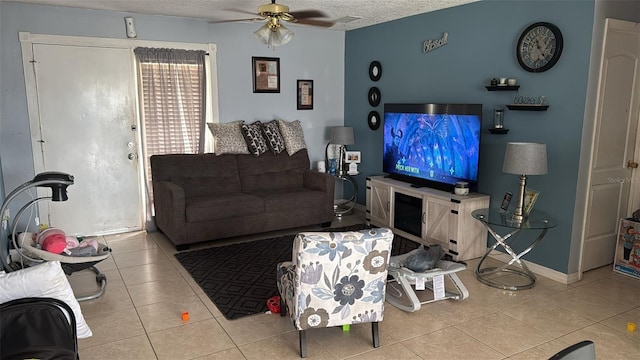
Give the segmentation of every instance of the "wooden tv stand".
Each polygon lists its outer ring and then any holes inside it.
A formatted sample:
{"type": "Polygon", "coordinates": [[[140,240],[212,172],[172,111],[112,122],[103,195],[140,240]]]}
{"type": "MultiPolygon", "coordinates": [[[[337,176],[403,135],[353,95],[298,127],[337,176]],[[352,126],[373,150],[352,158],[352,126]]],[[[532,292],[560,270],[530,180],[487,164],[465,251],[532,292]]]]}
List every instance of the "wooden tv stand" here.
{"type": "Polygon", "coordinates": [[[366,220],[367,224],[390,228],[395,233],[408,239],[427,245],[440,244],[446,252],[452,256],[455,261],[462,261],[483,256],[487,248],[487,229],[470,215],[475,209],[488,208],[490,200],[489,195],[474,193],[464,196],[456,195],[448,192],[425,187],[421,188],[414,188],[408,183],[380,176],[373,176],[366,179],[366,220]]]}

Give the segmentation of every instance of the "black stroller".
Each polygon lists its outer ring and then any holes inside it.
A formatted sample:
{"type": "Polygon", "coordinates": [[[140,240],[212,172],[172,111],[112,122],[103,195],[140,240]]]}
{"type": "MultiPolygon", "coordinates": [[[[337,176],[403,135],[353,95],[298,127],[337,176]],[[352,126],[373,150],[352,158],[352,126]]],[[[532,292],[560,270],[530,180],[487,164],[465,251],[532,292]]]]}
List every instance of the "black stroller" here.
{"type": "Polygon", "coordinates": [[[21,298],[0,304],[0,356],[3,360],[26,359],[57,360],[79,360],[75,317],[71,308],[63,301],[52,298],[21,298]]]}

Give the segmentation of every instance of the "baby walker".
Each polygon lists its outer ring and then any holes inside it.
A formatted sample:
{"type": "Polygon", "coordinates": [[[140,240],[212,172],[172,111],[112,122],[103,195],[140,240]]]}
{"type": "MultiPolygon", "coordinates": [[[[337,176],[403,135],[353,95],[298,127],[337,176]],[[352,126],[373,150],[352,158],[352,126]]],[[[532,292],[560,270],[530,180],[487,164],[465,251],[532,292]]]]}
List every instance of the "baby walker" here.
{"type": "MultiPolygon", "coordinates": [[[[100,285],[100,289],[95,293],[87,296],[77,297],[78,301],[92,300],[99,297],[105,292],[107,281],[106,276],[97,269],[94,265],[110,257],[111,251],[105,244],[95,243],[95,252],[88,256],[70,256],[63,253],[64,248],[59,248],[54,252],[43,250],[37,246],[39,238],[34,237],[32,233],[24,232],[18,235],[16,230],[19,222],[24,213],[33,205],[43,200],[64,201],[68,199],[66,190],[68,186],[74,184],[73,176],[65,173],[57,172],[45,172],[35,175],[34,179],[23,184],[10,193],[5,199],[0,210],[0,214],[4,215],[10,202],[21,193],[35,187],[49,187],[52,191],[52,195],[34,198],[21,208],[17,213],[11,227],[7,230],[8,219],[3,219],[2,226],[0,230],[0,269],[9,272],[19,270],[22,266],[11,259],[8,233],[11,233],[11,237],[15,251],[23,259],[36,263],[47,261],[60,261],[63,269],[68,276],[74,272],[88,269],[96,273],[96,280],[100,285]]],[[[52,237],[64,236],[64,232],[58,229],[50,228],[52,237]]],[[[45,234],[44,230],[41,235],[45,234]]]]}
{"type": "Polygon", "coordinates": [[[387,273],[394,279],[387,281],[386,300],[403,311],[414,312],[420,309],[422,304],[448,299],[461,300],[466,299],[469,295],[468,291],[456,273],[467,268],[464,264],[441,259],[436,263],[434,268],[421,272],[416,272],[404,266],[407,259],[419,251],[420,247],[405,254],[391,257],[387,273]],[[446,290],[446,278],[450,284],[453,289],[446,290]]]}

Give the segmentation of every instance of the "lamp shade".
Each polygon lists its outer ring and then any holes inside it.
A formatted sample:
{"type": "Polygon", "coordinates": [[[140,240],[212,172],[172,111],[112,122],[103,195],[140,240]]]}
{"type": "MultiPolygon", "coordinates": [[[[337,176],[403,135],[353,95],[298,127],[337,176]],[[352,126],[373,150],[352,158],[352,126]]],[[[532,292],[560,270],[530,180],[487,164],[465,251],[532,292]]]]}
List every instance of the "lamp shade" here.
{"type": "Polygon", "coordinates": [[[330,128],[330,143],[333,144],[347,145],[351,145],[355,144],[354,135],[354,131],[353,127],[338,126],[330,128]]]}
{"type": "Polygon", "coordinates": [[[260,41],[264,44],[268,44],[269,42],[269,38],[272,32],[268,25],[269,24],[265,24],[256,31],[254,32],[254,36],[260,41]]]}
{"type": "Polygon", "coordinates": [[[503,166],[503,172],[512,174],[525,175],[540,175],[547,174],[547,163],[546,144],[538,143],[511,142],[507,144],[503,166]]]}

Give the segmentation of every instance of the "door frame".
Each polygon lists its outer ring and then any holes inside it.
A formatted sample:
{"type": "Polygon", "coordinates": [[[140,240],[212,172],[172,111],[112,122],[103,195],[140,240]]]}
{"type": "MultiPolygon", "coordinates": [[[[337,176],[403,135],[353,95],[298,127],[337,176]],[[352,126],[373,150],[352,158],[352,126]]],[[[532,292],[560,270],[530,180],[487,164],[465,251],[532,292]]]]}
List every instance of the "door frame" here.
{"type": "MultiPolygon", "coordinates": [[[[206,75],[208,79],[207,92],[207,122],[219,122],[218,84],[217,69],[217,45],[210,43],[194,43],[108,38],[38,34],[33,34],[29,32],[18,32],[21,49],[27,99],[27,107],[32,143],[32,151],[34,175],[44,171],[44,155],[39,143],[33,139],[41,139],[40,119],[35,72],[31,63],[34,59],[33,44],[129,49],[131,56],[131,64],[133,69],[137,69],[136,59],[133,50],[138,47],[165,48],[175,48],[189,50],[205,50],[209,55],[206,64],[206,75]]],[[[142,210],[140,229],[145,229],[144,219],[149,219],[149,203],[146,195],[145,166],[144,155],[138,163],[138,184],[142,210]]],[[[135,96],[134,102],[136,118],[136,126],[142,130],[140,100],[139,96],[135,96]]],[[[137,154],[144,154],[143,144],[142,131],[137,131],[137,154]]],[[[40,206],[40,218],[45,219],[49,217],[48,206],[40,206]]],[[[133,82],[136,94],[140,93],[136,74],[134,74],[133,82]]]]}

